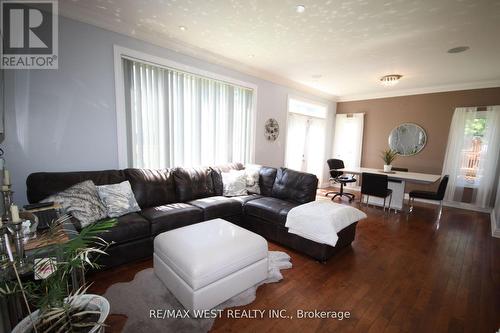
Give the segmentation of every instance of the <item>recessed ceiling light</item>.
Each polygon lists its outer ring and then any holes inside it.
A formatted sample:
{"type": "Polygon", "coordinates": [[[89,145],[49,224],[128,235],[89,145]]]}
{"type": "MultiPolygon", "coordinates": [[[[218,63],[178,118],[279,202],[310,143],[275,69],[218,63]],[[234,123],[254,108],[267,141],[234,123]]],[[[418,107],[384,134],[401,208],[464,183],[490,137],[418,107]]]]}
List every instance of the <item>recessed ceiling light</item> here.
{"type": "Polygon", "coordinates": [[[251,54],[250,53],[249,58],[253,58],[256,56],[253,54],[251,54]]]}
{"type": "Polygon", "coordinates": [[[459,47],[455,47],[448,50],[447,52],[451,54],[459,53],[464,52],[470,49],[470,47],[466,46],[457,46],[459,47]]]}
{"type": "Polygon", "coordinates": [[[393,86],[397,84],[402,77],[402,75],[396,74],[389,74],[391,75],[386,75],[380,78],[382,85],[387,86],[393,86]]]}
{"type": "Polygon", "coordinates": [[[185,31],[188,29],[184,26],[179,26],[179,28],[181,31],[185,31]]]}
{"type": "Polygon", "coordinates": [[[322,75],[320,74],[315,74],[311,76],[313,79],[318,79],[322,78],[322,75]]]}
{"type": "Polygon", "coordinates": [[[303,13],[305,11],[306,7],[303,5],[297,5],[296,8],[296,12],[299,13],[303,13]]]}

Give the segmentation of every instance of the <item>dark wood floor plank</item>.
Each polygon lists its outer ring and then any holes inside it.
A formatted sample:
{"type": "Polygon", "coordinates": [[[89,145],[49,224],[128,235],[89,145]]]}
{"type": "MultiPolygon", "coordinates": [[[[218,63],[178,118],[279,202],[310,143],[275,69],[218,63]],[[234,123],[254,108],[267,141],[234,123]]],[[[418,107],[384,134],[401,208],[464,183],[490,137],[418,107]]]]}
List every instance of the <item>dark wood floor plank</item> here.
{"type": "MultiPolygon", "coordinates": [[[[281,320],[231,319],[224,315],[215,322],[212,332],[460,332],[496,332],[500,327],[500,239],[491,238],[489,214],[480,213],[445,207],[441,220],[437,221],[437,211],[435,205],[417,204],[413,213],[385,214],[378,208],[361,206],[356,201],[353,205],[368,213],[368,218],[358,224],[356,239],[350,247],[324,264],[320,263],[292,250],[270,243],[270,249],[285,251],[291,255],[294,268],[283,271],[284,280],[278,283],[266,285],[258,288],[256,301],[240,309],[285,309],[293,316],[299,309],[308,310],[351,311],[351,318],[342,320],[324,319],[281,320]]],[[[95,282],[90,291],[101,294],[114,283],[132,280],[137,272],[152,266],[152,260],[147,260],[90,275],[88,279],[95,282]]],[[[108,322],[110,326],[106,332],[120,332],[127,318],[113,314],[108,322]]]]}

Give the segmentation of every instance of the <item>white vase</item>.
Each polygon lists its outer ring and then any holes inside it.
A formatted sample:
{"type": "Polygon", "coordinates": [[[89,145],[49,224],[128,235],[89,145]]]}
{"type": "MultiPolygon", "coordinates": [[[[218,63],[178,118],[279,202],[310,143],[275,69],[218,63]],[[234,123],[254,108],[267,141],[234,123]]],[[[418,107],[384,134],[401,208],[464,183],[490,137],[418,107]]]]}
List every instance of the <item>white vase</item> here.
{"type": "Polygon", "coordinates": [[[384,165],[383,170],[385,172],[390,172],[392,168],[392,165],[384,165]]]}
{"type": "MultiPolygon", "coordinates": [[[[110,310],[110,305],[108,301],[103,297],[98,295],[90,294],[85,294],[78,297],[77,304],[81,302],[81,303],[88,304],[88,306],[93,308],[97,308],[100,313],[99,319],[96,321],[99,323],[104,323],[109,314],[110,310]]],[[[32,331],[32,323],[29,316],[24,318],[21,322],[19,322],[13,330],[12,333],[24,333],[32,331]]],[[[104,325],[97,325],[89,330],[89,333],[104,333],[105,329],[104,325]]],[[[31,318],[36,322],[38,316],[39,310],[35,310],[31,315],[31,318]]]]}

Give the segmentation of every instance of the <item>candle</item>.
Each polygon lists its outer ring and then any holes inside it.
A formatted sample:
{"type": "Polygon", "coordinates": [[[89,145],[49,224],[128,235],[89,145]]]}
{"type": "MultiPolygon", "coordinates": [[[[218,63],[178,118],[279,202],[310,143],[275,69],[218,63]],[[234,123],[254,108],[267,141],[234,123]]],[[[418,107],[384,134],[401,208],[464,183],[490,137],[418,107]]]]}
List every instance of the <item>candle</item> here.
{"type": "Polygon", "coordinates": [[[4,185],[8,185],[12,184],[10,182],[10,174],[8,170],[6,169],[4,169],[4,179],[3,183],[4,185]]]}
{"type": "Polygon", "coordinates": [[[13,204],[10,208],[12,221],[14,223],[20,223],[19,210],[17,206],[13,204]]]}

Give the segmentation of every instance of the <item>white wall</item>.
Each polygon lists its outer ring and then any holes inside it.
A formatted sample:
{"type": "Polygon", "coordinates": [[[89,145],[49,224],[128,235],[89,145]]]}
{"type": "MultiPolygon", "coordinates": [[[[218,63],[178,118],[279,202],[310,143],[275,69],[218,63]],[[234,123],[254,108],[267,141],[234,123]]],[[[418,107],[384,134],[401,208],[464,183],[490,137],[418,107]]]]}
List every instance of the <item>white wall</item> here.
{"type": "Polygon", "coordinates": [[[256,150],[256,163],[277,167],[283,165],[285,152],[287,99],[289,93],[329,104],[331,113],[335,112],[336,102],[329,101],[213,64],[119,34],[61,17],[59,23],[59,70],[6,70],[6,139],[2,145],[5,152],[6,165],[11,170],[16,203],[23,205],[26,201],[25,179],[30,173],[40,171],[65,171],[111,169],[118,168],[118,152],[117,147],[113,57],[113,45],[115,44],[147,53],[244,81],[256,84],[258,88],[256,150]],[[265,140],[263,132],[264,121],[270,117],[277,118],[282,130],[277,142],[270,143],[265,140]]]}

